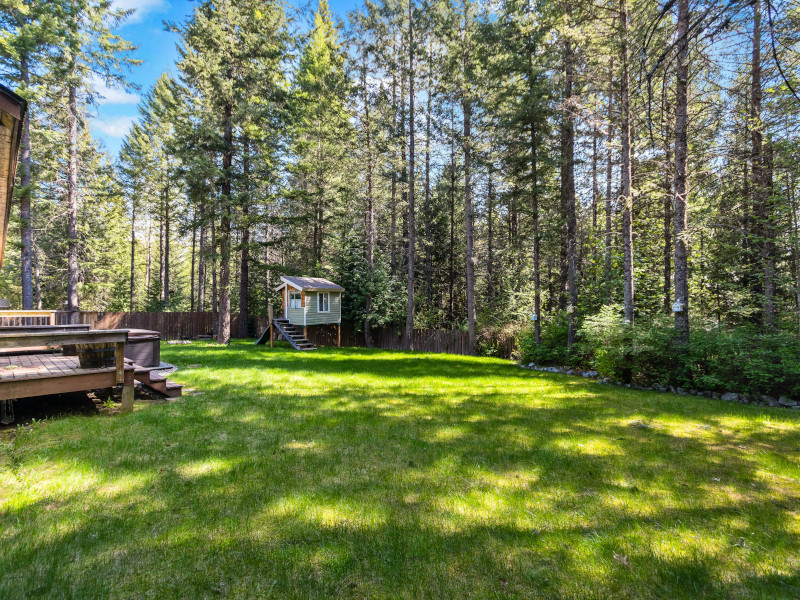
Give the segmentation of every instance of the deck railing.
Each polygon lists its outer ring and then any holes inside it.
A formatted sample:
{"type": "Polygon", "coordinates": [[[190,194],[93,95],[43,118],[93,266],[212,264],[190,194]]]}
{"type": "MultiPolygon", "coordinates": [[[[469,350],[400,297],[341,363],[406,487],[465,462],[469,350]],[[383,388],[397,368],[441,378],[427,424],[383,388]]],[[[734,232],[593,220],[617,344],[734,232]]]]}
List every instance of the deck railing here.
{"type": "Polygon", "coordinates": [[[58,320],[57,311],[37,310],[2,310],[0,313],[0,326],[20,326],[43,325],[56,325],[58,320]]]}

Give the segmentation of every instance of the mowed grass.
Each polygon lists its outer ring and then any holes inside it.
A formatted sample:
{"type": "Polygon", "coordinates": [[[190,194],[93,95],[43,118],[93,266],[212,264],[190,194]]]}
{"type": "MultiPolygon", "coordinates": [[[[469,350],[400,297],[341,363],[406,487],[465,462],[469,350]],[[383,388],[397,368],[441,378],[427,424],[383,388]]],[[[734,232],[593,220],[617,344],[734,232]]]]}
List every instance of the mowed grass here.
{"type": "Polygon", "coordinates": [[[165,404],[138,403],[132,415],[57,418],[23,429],[5,441],[0,462],[0,598],[795,598],[800,597],[800,411],[769,409],[606,387],[576,378],[528,371],[495,359],[351,349],[321,349],[310,354],[236,343],[228,349],[202,344],[163,347],[163,358],[182,367],[173,379],[205,392],[165,404]]]}

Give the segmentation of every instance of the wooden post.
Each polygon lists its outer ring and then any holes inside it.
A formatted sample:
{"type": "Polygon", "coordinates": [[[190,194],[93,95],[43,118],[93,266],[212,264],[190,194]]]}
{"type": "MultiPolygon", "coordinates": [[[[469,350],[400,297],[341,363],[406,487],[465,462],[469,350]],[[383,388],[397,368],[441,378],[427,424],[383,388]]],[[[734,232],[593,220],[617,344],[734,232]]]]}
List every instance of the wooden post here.
{"type": "Polygon", "coordinates": [[[117,384],[124,384],[124,352],[125,342],[116,342],[115,347],[115,356],[116,374],[116,378],[117,384]]]}
{"type": "Polygon", "coordinates": [[[340,322],[337,326],[337,347],[341,347],[341,325],[340,322]]]}
{"type": "Polygon", "coordinates": [[[308,339],[307,328],[307,326],[304,326],[303,330],[303,334],[305,339],[308,339]]]}
{"type": "Polygon", "coordinates": [[[268,305],[268,317],[270,337],[270,348],[273,348],[273,318],[274,316],[272,303],[270,302],[268,305]]]}
{"type": "Polygon", "coordinates": [[[121,402],[121,413],[127,413],[132,412],[134,400],[134,369],[128,369],[124,374],[121,402]]]}

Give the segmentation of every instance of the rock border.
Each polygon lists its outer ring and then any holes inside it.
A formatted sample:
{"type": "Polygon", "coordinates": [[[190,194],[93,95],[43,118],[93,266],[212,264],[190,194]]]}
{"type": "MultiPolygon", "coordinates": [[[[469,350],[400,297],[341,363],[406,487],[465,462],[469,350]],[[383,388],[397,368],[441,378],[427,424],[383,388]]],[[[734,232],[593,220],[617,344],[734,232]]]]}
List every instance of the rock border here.
{"type": "Polygon", "coordinates": [[[800,410],[800,401],[785,396],[775,397],[764,395],[748,395],[735,392],[728,392],[722,393],[671,386],[656,385],[650,386],[643,386],[628,384],[618,381],[613,381],[607,377],[601,377],[597,371],[591,370],[585,371],[567,367],[545,366],[539,366],[532,362],[526,365],[520,362],[519,366],[524,369],[583,377],[589,379],[594,379],[598,384],[610,385],[643,391],[651,391],[688,396],[705,397],[743,404],[793,409],[800,410]]]}

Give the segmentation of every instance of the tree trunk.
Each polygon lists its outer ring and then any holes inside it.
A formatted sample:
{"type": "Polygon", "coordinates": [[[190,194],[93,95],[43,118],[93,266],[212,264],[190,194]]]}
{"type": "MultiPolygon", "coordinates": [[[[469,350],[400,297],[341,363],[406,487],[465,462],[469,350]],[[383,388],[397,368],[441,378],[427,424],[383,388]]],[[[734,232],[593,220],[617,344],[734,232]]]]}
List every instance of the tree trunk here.
{"type": "Polygon", "coordinates": [[[362,81],[364,112],[364,126],[366,141],[367,162],[366,225],[367,261],[368,273],[368,287],[365,302],[364,334],[366,347],[370,348],[374,346],[371,329],[372,305],[372,287],[374,283],[375,218],[373,191],[373,170],[372,139],[369,97],[367,83],[367,52],[365,49],[362,66],[362,81]]]}
{"type": "MultiPolygon", "coordinates": [[[[20,228],[21,246],[20,250],[21,272],[22,310],[32,310],[34,305],[32,254],[31,192],[30,194],[32,164],[30,134],[30,110],[28,116],[24,121],[20,149],[20,228]]],[[[20,57],[20,74],[23,85],[27,92],[30,77],[28,56],[24,52],[20,57]]]]}
{"type": "Polygon", "coordinates": [[[495,282],[494,259],[494,236],[493,227],[494,215],[495,193],[493,185],[494,181],[493,168],[493,141],[490,136],[488,153],[489,154],[487,178],[487,212],[486,216],[487,226],[487,263],[486,267],[487,283],[487,303],[490,309],[493,307],[495,300],[495,282]]]}
{"type": "Polygon", "coordinates": [[[610,143],[614,136],[613,89],[613,55],[609,67],[608,94],[608,123],[606,181],[605,220],[604,286],[605,290],[605,304],[611,304],[611,277],[612,255],[612,228],[613,192],[613,157],[610,143]]]}
{"type": "Polygon", "coordinates": [[[634,320],[634,276],[632,222],[632,206],[633,200],[632,193],[630,112],[628,47],[629,25],[627,0],[620,0],[621,67],[622,65],[620,98],[621,110],[621,147],[622,151],[621,168],[621,201],[623,205],[622,222],[622,228],[624,267],[624,317],[626,322],[633,324],[634,320]]]}
{"type": "Polygon", "coordinates": [[[533,241],[534,295],[534,328],[535,342],[538,347],[541,343],[541,291],[540,268],[540,248],[541,238],[539,228],[539,197],[537,151],[537,137],[534,123],[532,121],[530,134],[531,152],[531,191],[532,197],[533,241]]]}
{"type": "Polygon", "coordinates": [[[159,284],[160,288],[159,293],[159,300],[163,301],[164,283],[164,237],[165,207],[163,190],[163,186],[160,194],[159,217],[159,284]]]}
{"type": "Polygon", "coordinates": [[[798,332],[798,341],[800,341],[800,224],[798,221],[798,208],[794,192],[794,175],[787,172],[787,189],[792,212],[793,240],[793,250],[795,258],[795,294],[797,306],[798,332]]]}
{"type": "Polygon", "coordinates": [[[466,288],[468,335],[468,350],[470,354],[474,353],[476,344],[476,316],[475,293],[475,261],[473,243],[474,217],[472,197],[471,168],[472,148],[471,119],[472,107],[470,101],[467,97],[468,92],[464,89],[462,102],[463,120],[464,152],[464,190],[466,258],[466,288]]]}
{"type": "Polygon", "coordinates": [[[163,295],[164,309],[168,311],[170,302],[170,216],[169,179],[169,173],[167,170],[167,180],[165,184],[164,196],[165,200],[164,209],[164,263],[163,295]]]}
{"type": "MultiPolygon", "coordinates": [[[[42,310],[41,281],[40,263],[39,262],[38,255],[34,254],[34,293],[36,310],[42,310]]],[[[35,248],[35,239],[32,239],[33,243],[35,248]]]]}
{"type": "Polygon", "coordinates": [[[152,216],[148,210],[147,231],[147,240],[146,244],[147,252],[145,278],[146,300],[149,303],[151,296],[151,280],[152,274],[151,270],[152,266],[152,247],[151,243],[152,237],[152,216]]]}
{"type": "Polygon", "coordinates": [[[415,108],[414,85],[415,72],[414,67],[414,39],[413,16],[413,5],[410,0],[408,5],[409,65],[409,140],[408,195],[408,214],[407,291],[407,309],[403,349],[413,350],[413,333],[415,306],[415,241],[416,236],[415,225],[415,108]]]}
{"type": "Polygon", "coordinates": [[[238,337],[243,338],[248,338],[248,330],[249,308],[248,304],[249,292],[249,267],[250,235],[249,210],[250,202],[250,172],[249,139],[245,138],[243,142],[243,167],[244,189],[245,195],[242,204],[242,222],[240,265],[239,306],[238,337]]]}
{"type": "Polygon", "coordinates": [[[190,313],[195,311],[196,288],[195,285],[196,261],[196,240],[197,236],[196,219],[196,208],[193,207],[192,230],[191,260],[190,277],[190,313]]]}
{"type": "Polygon", "coordinates": [[[219,244],[220,250],[219,285],[219,310],[217,337],[217,343],[222,344],[230,344],[230,274],[231,262],[230,243],[231,221],[231,207],[233,144],[232,105],[226,105],[224,111],[224,119],[222,168],[223,172],[221,184],[221,197],[220,236],[219,244]]]}
{"type": "Polygon", "coordinates": [[[130,292],[129,311],[133,314],[135,307],[135,249],[136,239],[135,235],[136,215],[136,200],[134,197],[131,202],[131,240],[130,277],[130,292]]]}
{"type": "MultiPolygon", "coordinates": [[[[392,156],[391,193],[390,211],[391,209],[390,228],[390,273],[393,277],[397,271],[397,242],[396,238],[397,224],[397,179],[398,167],[396,163],[396,152],[393,148],[392,156]]],[[[392,129],[391,134],[396,142],[397,137],[397,90],[396,77],[393,70],[392,79],[392,129]]],[[[393,55],[396,59],[396,43],[393,37],[393,55]]]]}
{"type": "MultiPolygon", "coordinates": [[[[665,165],[663,182],[664,190],[664,220],[663,224],[664,242],[663,258],[664,272],[663,286],[664,300],[664,311],[669,314],[671,301],[671,286],[672,274],[671,270],[672,262],[672,241],[671,237],[672,231],[672,154],[670,144],[670,137],[669,133],[671,126],[671,119],[668,118],[665,130],[664,153],[665,151],[665,165]]],[[[670,109],[669,104],[665,105],[665,111],[668,115],[670,109]]]]}
{"type": "Polygon", "coordinates": [[[213,214],[211,224],[211,268],[212,290],[211,306],[212,316],[212,334],[216,337],[219,330],[219,298],[218,291],[217,250],[218,246],[217,239],[216,214],[213,214]]]}
{"type": "MultiPolygon", "coordinates": [[[[455,299],[454,295],[455,281],[455,200],[456,178],[455,149],[455,136],[451,136],[450,171],[450,182],[449,197],[450,201],[449,210],[449,242],[448,297],[448,305],[449,319],[451,323],[455,320],[455,299]]],[[[454,126],[453,112],[451,108],[451,122],[454,126]]]]}
{"type": "Polygon", "coordinates": [[[427,105],[426,114],[426,134],[425,167],[424,231],[425,239],[425,287],[426,305],[429,310],[433,307],[433,280],[432,253],[433,241],[431,237],[431,222],[432,218],[431,209],[430,164],[431,132],[432,121],[431,116],[433,89],[432,82],[432,41],[433,37],[429,35],[428,64],[427,105]]]}
{"type": "MultiPolygon", "coordinates": [[[[206,272],[205,268],[206,260],[206,229],[204,224],[201,223],[199,235],[198,261],[197,276],[197,310],[201,312],[205,311],[205,286],[206,272]]],[[[200,211],[201,219],[205,219],[206,205],[204,201],[200,201],[200,211]]]]}
{"type": "Polygon", "coordinates": [[[752,179],[753,207],[755,212],[761,249],[760,257],[762,277],[760,286],[762,295],[762,325],[766,331],[775,324],[775,273],[774,238],[771,223],[771,208],[770,204],[771,190],[767,180],[768,179],[763,140],[763,125],[761,120],[762,100],[761,33],[761,0],[753,0],[753,31],[752,42],[750,123],[752,142],[752,179]]]}
{"type": "Polygon", "coordinates": [[[78,114],[77,87],[74,83],[69,85],[68,92],[68,137],[69,155],[67,197],[68,221],[68,269],[67,306],[70,324],[79,324],[79,309],[78,284],[79,280],[77,215],[78,209],[78,190],[77,186],[78,170],[78,114]]]}
{"type": "Polygon", "coordinates": [[[675,118],[675,174],[673,214],[674,260],[674,288],[676,309],[674,313],[676,336],[675,340],[676,348],[679,352],[687,351],[689,342],[689,300],[688,277],[688,249],[685,237],[687,225],[687,166],[688,144],[687,132],[688,126],[688,94],[689,72],[688,65],[689,43],[689,0],[678,0],[676,77],[675,118]]]}
{"type": "Polygon", "coordinates": [[[764,329],[768,331],[775,325],[776,315],[775,297],[776,293],[776,235],[773,220],[774,203],[773,199],[773,147],[771,143],[767,142],[764,155],[764,190],[765,220],[762,258],[764,267],[764,301],[763,312],[764,316],[763,323],[764,329]]]}
{"type": "MultiPolygon", "coordinates": [[[[592,229],[590,239],[593,247],[591,248],[596,248],[595,241],[595,237],[597,229],[598,188],[598,140],[597,117],[596,115],[592,117],[595,121],[592,128],[592,153],[591,164],[592,186],[592,229]]],[[[596,251],[593,249],[593,257],[596,251]]]]}
{"type": "MultiPolygon", "coordinates": [[[[662,183],[664,192],[663,206],[664,210],[663,225],[663,270],[663,304],[665,313],[669,314],[671,309],[672,277],[672,214],[673,192],[672,188],[673,176],[673,162],[671,142],[672,126],[671,110],[669,88],[669,73],[666,73],[664,81],[664,105],[662,113],[665,117],[664,130],[664,154],[663,177],[662,183]]],[[[668,27],[665,31],[666,44],[670,43],[668,27]]]]}
{"type": "Polygon", "coordinates": [[[561,121],[561,197],[562,209],[566,217],[566,243],[568,312],[568,330],[567,346],[570,351],[575,344],[577,331],[577,308],[576,253],[576,220],[574,166],[574,124],[572,91],[573,85],[573,53],[571,39],[564,39],[564,114],[561,121]]]}

